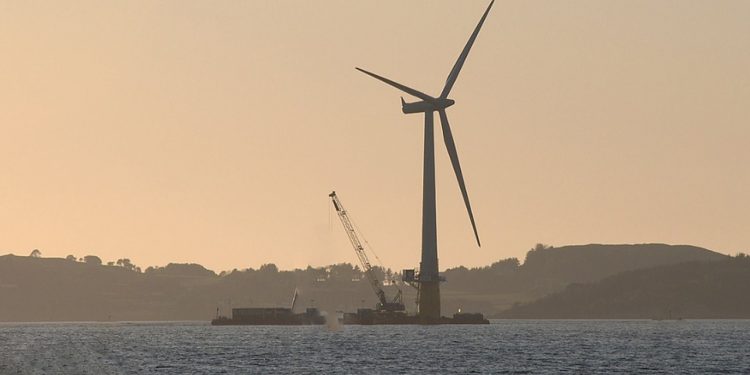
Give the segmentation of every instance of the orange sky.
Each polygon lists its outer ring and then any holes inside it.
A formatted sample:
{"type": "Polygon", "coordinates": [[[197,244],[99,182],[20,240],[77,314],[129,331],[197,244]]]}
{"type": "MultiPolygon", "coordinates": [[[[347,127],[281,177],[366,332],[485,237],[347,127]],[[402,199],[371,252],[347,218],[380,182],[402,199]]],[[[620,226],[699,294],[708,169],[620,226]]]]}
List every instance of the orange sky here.
{"type": "MultiPolygon", "coordinates": [[[[283,268],[357,261],[326,196],[334,188],[387,267],[417,266],[420,242],[422,116],[401,114],[399,92],[352,69],[357,65],[436,96],[487,1],[186,1],[130,2],[97,0],[64,2],[0,1],[0,252],[26,255],[36,247],[46,256],[97,254],[106,261],[128,256],[139,266],[195,261],[215,270],[252,267],[271,261],[283,268]]],[[[554,244],[667,242],[693,244],[728,253],[750,250],[750,200],[750,1],[501,1],[494,6],[451,94],[458,104],[448,110],[483,246],[478,249],[440,136],[437,132],[438,235],[441,266],[484,265],[504,257],[520,257],[537,242],[554,244]]]]}

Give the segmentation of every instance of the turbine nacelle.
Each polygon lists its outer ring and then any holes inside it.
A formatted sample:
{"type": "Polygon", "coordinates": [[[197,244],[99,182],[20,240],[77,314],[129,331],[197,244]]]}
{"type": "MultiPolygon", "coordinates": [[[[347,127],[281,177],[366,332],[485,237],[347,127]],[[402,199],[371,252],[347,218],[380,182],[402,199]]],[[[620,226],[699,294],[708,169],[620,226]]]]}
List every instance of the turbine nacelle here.
{"type": "Polygon", "coordinates": [[[403,98],[401,98],[402,106],[402,110],[404,114],[421,113],[429,112],[438,111],[442,110],[455,104],[455,100],[444,98],[438,98],[430,100],[424,100],[416,102],[410,103],[405,102],[403,98]]]}

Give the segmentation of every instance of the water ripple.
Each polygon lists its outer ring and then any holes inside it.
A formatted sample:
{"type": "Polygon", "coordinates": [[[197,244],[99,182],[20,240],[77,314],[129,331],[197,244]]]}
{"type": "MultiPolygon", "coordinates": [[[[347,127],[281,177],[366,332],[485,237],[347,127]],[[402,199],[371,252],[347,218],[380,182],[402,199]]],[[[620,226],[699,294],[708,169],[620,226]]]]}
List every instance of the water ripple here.
{"type": "Polygon", "coordinates": [[[372,373],[410,374],[415,373],[586,373],[750,373],[750,321],[529,321],[494,321],[490,326],[346,326],[334,332],[323,326],[301,327],[277,326],[232,326],[213,327],[203,323],[84,323],[0,324],[0,374],[168,374],[327,373],[331,374],[372,373]]]}

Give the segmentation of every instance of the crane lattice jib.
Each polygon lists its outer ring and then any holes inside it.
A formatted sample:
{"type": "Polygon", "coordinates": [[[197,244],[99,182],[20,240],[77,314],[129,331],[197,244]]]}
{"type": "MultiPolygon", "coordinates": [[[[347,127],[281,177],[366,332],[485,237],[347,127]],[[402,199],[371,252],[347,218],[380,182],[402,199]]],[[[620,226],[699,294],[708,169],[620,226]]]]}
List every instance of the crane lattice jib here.
{"type": "Polygon", "coordinates": [[[329,195],[332,199],[332,202],[343,225],[348,237],[363,268],[364,272],[380,302],[384,306],[387,302],[386,297],[384,292],[380,286],[380,282],[375,275],[374,271],[354,227],[336,194],[333,192],[329,195]]]}

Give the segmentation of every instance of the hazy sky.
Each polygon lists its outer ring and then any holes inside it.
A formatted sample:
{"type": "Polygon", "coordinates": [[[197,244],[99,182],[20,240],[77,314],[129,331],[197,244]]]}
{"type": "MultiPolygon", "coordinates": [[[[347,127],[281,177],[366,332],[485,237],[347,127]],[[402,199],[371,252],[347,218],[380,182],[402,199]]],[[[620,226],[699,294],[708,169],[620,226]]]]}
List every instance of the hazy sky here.
{"type": "MultiPolygon", "coordinates": [[[[326,195],[334,188],[387,267],[400,268],[419,265],[423,116],[401,114],[399,92],[354,70],[357,65],[437,96],[446,76],[489,1],[22,1],[0,1],[0,252],[26,255],[36,247],[46,256],[99,254],[105,261],[128,257],[141,266],[194,261],[216,270],[252,267],[271,261],[283,268],[357,261],[326,195]]],[[[504,257],[520,257],[537,242],[556,244],[665,242],[697,245],[728,253],[750,250],[750,1],[497,1],[450,96],[458,103],[448,110],[483,246],[477,247],[439,131],[436,135],[439,251],[441,266],[484,265],[504,257]]]]}

